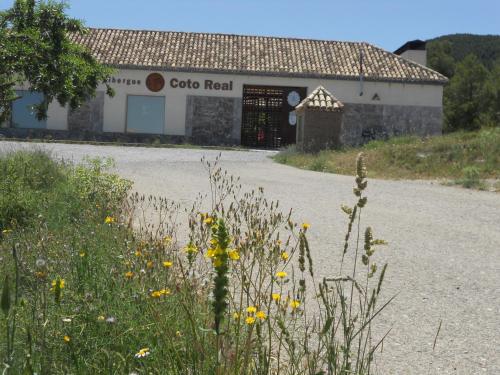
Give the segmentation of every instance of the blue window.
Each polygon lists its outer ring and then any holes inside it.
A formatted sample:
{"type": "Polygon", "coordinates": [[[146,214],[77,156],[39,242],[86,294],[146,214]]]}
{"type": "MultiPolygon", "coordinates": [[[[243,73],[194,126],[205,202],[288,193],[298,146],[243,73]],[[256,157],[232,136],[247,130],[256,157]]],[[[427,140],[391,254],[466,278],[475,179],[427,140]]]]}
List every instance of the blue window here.
{"type": "Polygon", "coordinates": [[[165,126],[165,97],[161,96],[139,96],[129,95],[127,98],[127,132],[134,133],[163,134],[165,126]]]}
{"type": "Polygon", "coordinates": [[[32,106],[40,104],[43,100],[43,94],[35,92],[25,91],[16,91],[16,94],[22,97],[12,102],[12,127],[17,128],[30,128],[41,129],[46,128],[46,120],[39,121],[36,117],[36,111],[32,106]]]}

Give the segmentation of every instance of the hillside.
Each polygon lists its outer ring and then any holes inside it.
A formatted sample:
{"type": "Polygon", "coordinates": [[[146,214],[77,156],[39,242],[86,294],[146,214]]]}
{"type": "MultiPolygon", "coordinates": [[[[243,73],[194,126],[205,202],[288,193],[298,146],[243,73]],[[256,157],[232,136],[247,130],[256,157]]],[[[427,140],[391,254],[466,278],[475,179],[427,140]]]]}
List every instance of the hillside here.
{"type": "Polygon", "coordinates": [[[431,57],[438,42],[449,42],[451,45],[451,54],[455,61],[461,61],[466,56],[471,53],[477,56],[484,65],[490,70],[495,62],[500,59],[500,35],[484,35],[462,34],[452,34],[438,37],[427,41],[428,42],[427,46],[429,54],[431,57]]]}

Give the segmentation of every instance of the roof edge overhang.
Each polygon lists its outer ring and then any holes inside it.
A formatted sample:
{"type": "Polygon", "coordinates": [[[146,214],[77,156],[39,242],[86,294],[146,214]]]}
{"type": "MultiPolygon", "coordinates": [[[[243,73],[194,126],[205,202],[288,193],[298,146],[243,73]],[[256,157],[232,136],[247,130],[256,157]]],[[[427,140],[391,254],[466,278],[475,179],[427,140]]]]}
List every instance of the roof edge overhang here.
{"type": "MultiPolygon", "coordinates": [[[[360,81],[360,76],[342,75],[332,75],[312,73],[271,72],[219,69],[215,68],[189,68],[165,66],[138,65],[126,64],[109,64],[103,63],[103,64],[116,69],[145,70],[153,70],[170,72],[193,73],[225,74],[234,75],[260,76],[269,77],[298,78],[325,79],[353,81],[360,81]]],[[[443,85],[447,84],[448,79],[440,80],[428,80],[375,77],[364,76],[362,81],[391,83],[412,84],[443,85]]]]}

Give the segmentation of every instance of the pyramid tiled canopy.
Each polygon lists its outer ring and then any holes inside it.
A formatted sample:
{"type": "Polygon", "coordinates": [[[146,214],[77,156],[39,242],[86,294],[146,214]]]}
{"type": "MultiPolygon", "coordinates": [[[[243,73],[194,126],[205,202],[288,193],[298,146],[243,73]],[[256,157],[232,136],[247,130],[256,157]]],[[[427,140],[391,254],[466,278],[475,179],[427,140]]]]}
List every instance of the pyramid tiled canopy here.
{"type": "Polygon", "coordinates": [[[296,111],[301,111],[306,109],[309,110],[336,112],[343,110],[344,105],[327,90],[322,86],[320,86],[317,88],[296,107],[296,111]]]}
{"type": "Polygon", "coordinates": [[[339,79],[351,80],[360,78],[361,73],[366,81],[379,81],[442,84],[446,83],[447,79],[433,70],[412,62],[367,43],[330,41],[272,37],[198,33],[150,31],[90,28],[87,34],[72,34],[72,41],[88,48],[92,55],[100,62],[114,67],[136,69],[162,69],[172,71],[234,73],[261,75],[339,79]]]}

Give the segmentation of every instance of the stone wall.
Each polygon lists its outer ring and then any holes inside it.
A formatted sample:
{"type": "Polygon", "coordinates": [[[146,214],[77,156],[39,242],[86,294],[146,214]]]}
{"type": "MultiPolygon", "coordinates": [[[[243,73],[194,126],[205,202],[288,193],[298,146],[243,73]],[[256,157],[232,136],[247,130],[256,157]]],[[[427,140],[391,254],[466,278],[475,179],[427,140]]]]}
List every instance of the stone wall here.
{"type": "Polygon", "coordinates": [[[443,113],[441,107],[385,105],[358,104],[346,103],[344,109],[341,140],[343,145],[347,145],[351,146],[360,145],[376,139],[386,139],[397,136],[406,135],[429,136],[442,134],[443,113]]]}
{"type": "Polygon", "coordinates": [[[97,91],[95,97],[90,99],[79,108],[73,111],[68,111],[68,129],[74,131],[86,131],[101,132],[103,129],[104,107],[104,91],[97,91]]]}
{"type": "Polygon", "coordinates": [[[297,138],[297,147],[301,150],[308,152],[315,152],[329,148],[336,148],[340,146],[340,140],[342,121],[342,112],[318,111],[311,111],[305,110],[302,115],[301,133],[297,138]]]}
{"type": "Polygon", "coordinates": [[[187,96],[186,111],[186,135],[195,143],[207,145],[240,145],[241,141],[242,98],[198,96],[187,96]]]}

